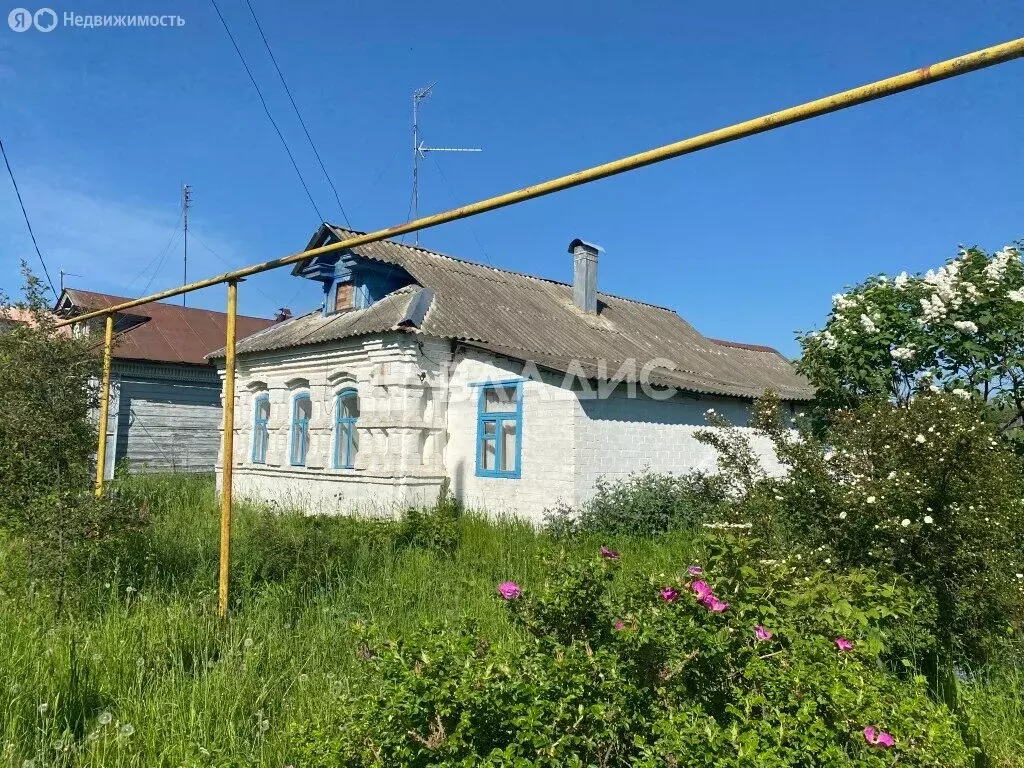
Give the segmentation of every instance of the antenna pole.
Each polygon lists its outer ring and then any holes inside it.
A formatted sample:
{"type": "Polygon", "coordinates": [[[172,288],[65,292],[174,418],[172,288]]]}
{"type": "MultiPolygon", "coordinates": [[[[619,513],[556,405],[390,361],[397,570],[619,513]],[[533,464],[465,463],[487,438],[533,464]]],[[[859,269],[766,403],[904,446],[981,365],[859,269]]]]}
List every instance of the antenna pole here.
{"type": "MultiPolygon", "coordinates": [[[[418,120],[418,106],[420,98],[420,91],[415,91],[413,97],[413,170],[412,209],[414,218],[418,218],[418,169],[419,151],[418,120]]],[[[415,233],[415,243],[419,245],[419,233],[415,233]]]]}
{"type": "MultiPolygon", "coordinates": [[[[426,157],[427,152],[482,152],[481,148],[467,148],[435,147],[427,146],[420,138],[418,119],[418,113],[419,103],[427,98],[436,84],[436,82],[413,92],[413,147],[414,151],[413,168],[412,211],[413,220],[419,219],[418,206],[418,170],[419,160],[426,157]]],[[[415,244],[419,246],[419,229],[414,232],[415,244]]]]}
{"type": "MultiPolygon", "coordinates": [[[[418,170],[419,160],[423,154],[419,135],[418,116],[419,103],[428,97],[436,82],[413,92],[413,176],[412,207],[413,217],[418,219],[418,170]]],[[[415,232],[415,244],[419,245],[419,233],[415,232]]]]}
{"type": "Polygon", "coordinates": [[[68,276],[76,277],[80,277],[81,275],[75,273],[71,273],[61,269],[60,272],[60,283],[61,293],[63,293],[65,285],[65,282],[64,278],[68,276]]]}
{"type": "MultiPolygon", "coordinates": [[[[187,263],[188,241],[188,218],[191,201],[191,186],[187,184],[183,185],[182,195],[184,238],[184,251],[183,266],[184,282],[187,283],[187,263]]],[[[186,307],[186,295],[182,294],[182,305],[186,307]]]]}

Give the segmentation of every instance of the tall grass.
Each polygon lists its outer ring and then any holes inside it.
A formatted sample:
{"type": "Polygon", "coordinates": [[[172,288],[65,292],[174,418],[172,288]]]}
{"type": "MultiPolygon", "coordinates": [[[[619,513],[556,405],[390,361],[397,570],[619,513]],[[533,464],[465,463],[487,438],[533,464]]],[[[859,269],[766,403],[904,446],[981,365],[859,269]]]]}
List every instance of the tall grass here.
{"type": "MultiPolygon", "coordinates": [[[[44,587],[29,581],[18,542],[0,540],[0,764],[12,766],[284,766],[288,751],[287,724],[322,714],[337,690],[361,685],[354,626],[370,624],[397,638],[427,622],[473,620],[493,643],[515,643],[519,639],[495,593],[496,583],[511,578],[528,588],[545,580],[544,551],[566,545],[595,552],[599,541],[555,542],[522,522],[467,515],[458,520],[458,546],[448,552],[405,546],[399,522],[338,518],[315,518],[239,505],[234,522],[231,618],[217,620],[218,511],[211,477],[133,477],[119,489],[126,499],[149,510],[152,522],[133,559],[83,581],[59,612],[44,587]]],[[[968,693],[987,745],[998,766],[1022,765],[1024,675],[1004,669],[968,693]]],[[[623,568],[643,575],[665,571],[694,555],[686,533],[651,539],[608,541],[625,553],[623,568]]]]}

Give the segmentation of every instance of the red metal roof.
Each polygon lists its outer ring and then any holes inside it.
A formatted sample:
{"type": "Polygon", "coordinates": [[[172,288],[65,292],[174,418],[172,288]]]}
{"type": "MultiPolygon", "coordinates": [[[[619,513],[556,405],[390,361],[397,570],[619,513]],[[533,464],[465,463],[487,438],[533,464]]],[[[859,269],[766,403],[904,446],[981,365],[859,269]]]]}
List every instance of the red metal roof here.
{"type": "MultiPolygon", "coordinates": [[[[129,313],[119,314],[118,318],[139,323],[118,334],[113,352],[114,359],[208,365],[205,354],[224,346],[227,317],[225,313],[158,302],[154,302],[131,309],[129,313]]],[[[65,288],[57,304],[57,309],[62,315],[69,316],[82,312],[107,308],[132,299],[70,288],[65,288]]],[[[238,315],[236,324],[237,338],[241,339],[275,324],[272,319],[238,315]]]]}

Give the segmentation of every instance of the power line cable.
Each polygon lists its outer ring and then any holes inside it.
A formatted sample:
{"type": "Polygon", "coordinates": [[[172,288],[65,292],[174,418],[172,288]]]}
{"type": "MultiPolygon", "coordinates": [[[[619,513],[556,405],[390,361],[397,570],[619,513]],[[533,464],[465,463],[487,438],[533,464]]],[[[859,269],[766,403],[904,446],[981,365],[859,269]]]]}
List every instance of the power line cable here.
{"type": "MultiPolygon", "coordinates": [[[[201,246],[209,252],[227,267],[232,268],[236,266],[230,262],[211,247],[204,241],[193,231],[192,236],[201,246]]],[[[251,285],[261,294],[273,304],[277,304],[278,300],[272,297],[256,284],[254,283],[251,285]]]]}
{"type": "Polygon", "coordinates": [[[351,228],[351,223],[346,213],[338,192],[313,141],[306,125],[283,75],[250,1],[245,0],[261,37],[290,102],[313,152],[328,183],[332,190],[338,206],[348,227],[351,228]]]}
{"type": "Polygon", "coordinates": [[[299,179],[301,184],[315,211],[319,221],[323,223],[324,219],[320,212],[291,151],[280,129],[272,116],[265,99],[249,67],[245,60],[235,39],[216,1],[210,0],[250,80],[256,91],[268,119],[273,127],[283,146],[299,179]]]}
{"type": "Polygon", "coordinates": [[[0,140],[0,152],[2,154],[26,224],[38,257],[51,290],[55,296],[58,296],[44,260],[33,230],[19,189],[5,150],[2,140],[0,140]]]}

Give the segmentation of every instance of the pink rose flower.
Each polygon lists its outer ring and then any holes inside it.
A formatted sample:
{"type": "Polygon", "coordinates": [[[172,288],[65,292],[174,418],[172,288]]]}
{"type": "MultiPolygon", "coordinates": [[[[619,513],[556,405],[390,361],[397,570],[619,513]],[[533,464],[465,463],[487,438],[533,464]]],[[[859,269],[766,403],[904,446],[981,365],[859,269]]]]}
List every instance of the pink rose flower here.
{"type": "Polygon", "coordinates": [[[891,748],[896,743],[891,734],[883,731],[879,731],[871,726],[864,728],[864,736],[867,743],[872,746],[879,746],[886,749],[891,748]]]}
{"type": "Polygon", "coordinates": [[[600,553],[602,557],[607,559],[614,560],[618,560],[620,557],[619,553],[610,549],[603,545],[600,548],[600,553]]]}
{"type": "Polygon", "coordinates": [[[708,605],[709,610],[714,613],[720,613],[725,611],[729,607],[729,603],[718,599],[717,597],[713,597],[712,601],[708,605]]]}
{"type": "Polygon", "coordinates": [[[712,594],[712,589],[704,580],[698,580],[693,583],[692,588],[699,600],[704,600],[712,594]]]}
{"type": "Polygon", "coordinates": [[[834,640],[834,644],[835,644],[838,650],[845,652],[852,650],[853,646],[852,642],[842,637],[839,637],[834,640]]]}
{"type": "Polygon", "coordinates": [[[773,637],[773,633],[767,630],[764,626],[760,625],[756,625],[754,628],[755,636],[758,641],[765,641],[769,640],[773,637]]]}
{"type": "Polygon", "coordinates": [[[505,581],[498,585],[497,589],[499,593],[504,600],[514,600],[521,596],[522,592],[520,587],[515,582],[509,581],[505,581]]]}
{"type": "Polygon", "coordinates": [[[660,592],[660,597],[670,603],[675,601],[679,595],[679,591],[670,586],[665,586],[660,592]]]}
{"type": "Polygon", "coordinates": [[[614,629],[617,630],[621,630],[625,627],[624,622],[620,620],[621,621],[617,621],[614,625],[614,629]]]}
{"type": "Polygon", "coordinates": [[[688,573],[693,576],[698,576],[703,574],[703,570],[700,566],[692,565],[688,567],[688,573]]]}

